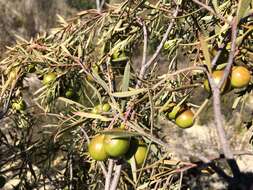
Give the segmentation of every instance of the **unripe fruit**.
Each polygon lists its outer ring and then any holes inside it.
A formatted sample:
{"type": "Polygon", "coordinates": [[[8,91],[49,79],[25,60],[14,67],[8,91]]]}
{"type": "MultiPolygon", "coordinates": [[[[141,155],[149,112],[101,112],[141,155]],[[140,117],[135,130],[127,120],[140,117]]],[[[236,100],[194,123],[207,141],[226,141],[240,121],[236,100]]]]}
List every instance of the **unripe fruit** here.
{"type": "Polygon", "coordinates": [[[106,104],[100,104],[94,107],[91,112],[95,114],[98,114],[102,112],[108,112],[111,108],[111,107],[109,103],[104,103],[106,104]]]}
{"type": "MultiPolygon", "coordinates": [[[[106,135],[104,139],[104,145],[106,153],[110,156],[115,158],[118,157],[123,156],[128,150],[130,146],[130,142],[129,138],[118,137],[114,135],[106,135]]],[[[118,130],[124,132],[124,130],[120,129],[112,129],[114,130],[118,130]]]]}
{"type": "Polygon", "coordinates": [[[105,136],[103,135],[97,135],[97,136],[93,138],[88,146],[88,150],[91,157],[95,160],[99,161],[103,161],[107,159],[108,157],[108,155],[105,150],[104,144],[104,140],[105,136]]]}
{"type": "Polygon", "coordinates": [[[65,94],[66,97],[69,98],[73,98],[75,93],[74,94],[73,88],[72,90],[71,88],[67,90],[65,94]]]}
{"type": "MultiPolygon", "coordinates": [[[[215,84],[218,85],[222,78],[224,74],[224,70],[215,70],[217,71],[213,71],[212,76],[215,84]]],[[[204,87],[206,91],[210,93],[211,91],[209,83],[210,82],[206,79],[204,82],[204,87]]],[[[221,92],[223,92],[229,88],[229,84],[227,80],[223,83],[223,84],[221,88],[221,92]]]]}
{"type": "Polygon", "coordinates": [[[187,110],[186,110],[179,114],[176,118],[175,123],[176,123],[178,127],[182,128],[186,128],[191,127],[194,123],[194,113],[189,109],[187,110]]]}
{"type": "Polygon", "coordinates": [[[98,105],[94,107],[93,108],[91,112],[91,113],[95,114],[99,114],[101,112],[102,106],[100,105],[98,105]]]}
{"type": "Polygon", "coordinates": [[[147,147],[143,142],[139,142],[139,143],[136,153],[134,155],[135,161],[137,166],[140,167],[143,163],[146,157],[148,148],[147,147]]]}
{"type": "Polygon", "coordinates": [[[52,73],[48,73],[43,76],[43,84],[46,85],[53,83],[56,79],[57,75],[56,73],[50,72],[52,73]]]}
{"type": "Polygon", "coordinates": [[[108,112],[111,108],[110,104],[108,103],[104,103],[106,104],[103,104],[102,108],[103,112],[108,112]]]}
{"type": "Polygon", "coordinates": [[[242,66],[236,66],[232,68],[231,79],[231,83],[232,87],[237,88],[242,88],[248,86],[249,83],[251,78],[250,71],[246,68],[242,66]]]}

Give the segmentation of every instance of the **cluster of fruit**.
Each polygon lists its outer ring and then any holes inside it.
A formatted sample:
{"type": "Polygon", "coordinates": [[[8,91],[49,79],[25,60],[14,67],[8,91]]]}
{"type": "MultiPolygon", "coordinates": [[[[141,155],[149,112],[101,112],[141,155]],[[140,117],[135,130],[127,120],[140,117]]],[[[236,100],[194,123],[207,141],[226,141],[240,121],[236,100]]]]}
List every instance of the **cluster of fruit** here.
{"type": "MultiPolygon", "coordinates": [[[[168,105],[167,111],[166,109],[166,114],[169,119],[174,121],[178,127],[183,128],[187,128],[191,127],[194,123],[194,114],[191,110],[191,109],[184,105],[177,105],[177,104],[173,102],[168,105]]],[[[251,75],[249,70],[245,67],[241,66],[233,66],[232,69],[231,73],[228,78],[224,83],[221,88],[221,93],[225,93],[229,91],[233,88],[240,88],[247,87],[249,84],[251,79],[251,75]]],[[[212,72],[212,76],[216,85],[218,85],[220,81],[221,81],[224,74],[224,70],[216,70],[212,72]]],[[[206,79],[204,82],[204,87],[206,91],[210,93],[211,91],[209,81],[206,79]]]]}
{"type": "MultiPolygon", "coordinates": [[[[228,79],[222,84],[221,91],[223,93],[227,92],[231,90],[231,86],[233,88],[241,88],[246,87],[248,86],[251,79],[251,75],[249,70],[246,67],[242,66],[233,66],[232,69],[231,73],[228,79]]],[[[212,72],[212,76],[216,85],[218,85],[222,78],[224,74],[224,70],[216,70],[212,72]]],[[[204,87],[208,92],[212,91],[210,89],[210,86],[208,81],[207,78],[204,82],[204,87]]]]}
{"type": "MultiPolygon", "coordinates": [[[[110,134],[98,134],[91,140],[88,146],[88,150],[91,157],[95,160],[100,161],[104,161],[109,158],[117,159],[122,158],[123,158],[129,162],[130,159],[134,158],[135,162],[137,166],[141,166],[143,163],[146,157],[147,153],[147,147],[144,142],[133,137],[123,137],[118,135],[110,134]]],[[[115,132],[121,131],[119,132],[124,132],[124,130],[119,128],[115,129],[111,129],[109,132],[115,132]]]]}
{"type": "Polygon", "coordinates": [[[108,112],[111,108],[110,104],[108,103],[103,103],[105,104],[100,104],[96,106],[92,109],[91,113],[96,114],[98,114],[104,112],[108,112]]]}

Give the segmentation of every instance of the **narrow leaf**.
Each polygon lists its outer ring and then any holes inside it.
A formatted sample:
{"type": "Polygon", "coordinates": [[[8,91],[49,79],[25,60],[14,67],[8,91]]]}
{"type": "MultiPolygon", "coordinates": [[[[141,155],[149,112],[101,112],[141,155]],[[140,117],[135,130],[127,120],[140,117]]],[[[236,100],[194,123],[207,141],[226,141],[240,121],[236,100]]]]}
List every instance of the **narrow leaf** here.
{"type": "Polygon", "coordinates": [[[74,114],[79,116],[82,117],[93,119],[98,119],[102,121],[110,121],[113,119],[109,118],[108,118],[104,116],[98,114],[94,114],[85,112],[74,112],[74,114]]]}
{"type": "Polygon", "coordinates": [[[118,92],[112,93],[112,96],[120,98],[123,98],[132,96],[137,95],[139,94],[147,91],[147,89],[143,88],[141,89],[136,89],[129,91],[118,92]]]}
{"type": "Polygon", "coordinates": [[[250,6],[251,0],[240,0],[238,6],[237,13],[237,17],[238,23],[242,17],[243,18],[246,13],[246,12],[249,8],[250,6]]]}
{"type": "Polygon", "coordinates": [[[136,136],[140,136],[140,134],[136,132],[127,131],[115,130],[106,130],[99,132],[99,133],[107,135],[111,135],[115,137],[112,138],[127,138],[136,136]]]}
{"type": "MultiPolygon", "coordinates": [[[[123,92],[128,90],[130,79],[130,66],[129,61],[125,67],[124,74],[122,81],[122,90],[123,92]]],[[[122,100],[121,103],[121,108],[123,109],[125,106],[126,101],[124,100],[122,100]]]]}

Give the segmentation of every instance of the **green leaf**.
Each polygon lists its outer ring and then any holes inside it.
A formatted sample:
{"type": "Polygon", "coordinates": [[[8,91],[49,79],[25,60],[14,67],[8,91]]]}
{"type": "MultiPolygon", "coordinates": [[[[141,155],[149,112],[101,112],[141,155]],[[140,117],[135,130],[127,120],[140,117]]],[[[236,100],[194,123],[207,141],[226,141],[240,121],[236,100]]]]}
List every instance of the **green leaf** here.
{"type": "Polygon", "coordinates": [[[136,132],[127,131],[123,130],[115,130],[111,129],[113,130],[107,130],[101,131],[98,133],[102,134],[115,136],[112,138],[127,138],[131,137],[140,136],[140,134],[136,132]]]}
{"type": "Polygon", "coordinates": [[[109,118],[108,118],[104,116],[97,114],[90,113],[84,112],[75,112],[72,114],[79,115],[77,116],[93,119],[98,119],[102,121],[110,121],[113,119],[109,118]]]}
{"type": "Polygon", "coordinates": [[[97,83],[101,85],[107,92],[109,92],[109,88],[106,82],[95,72],[93,72],[93,75],[97,83]]]}
{"type": "Polygon", "coordinates": [[[143,88],[141,89],[136,89],[129,91],[118,92],[112,93],[112,96],[120,98],[130,97],[136,95],[141,94],[139,93],[147,92],[147,89],[143,88]]]}
{"type": "MultiPolygon", "coordinates": [[[[124,74],[122,81],[122,90],[123,92],[128,90],[130,79],[130,66],[129,62],[128,62],[125,67],[124,74]]],[[[121,108],[123,109],[125,105],[126,101],[124,100],[122,100],[121,103],[121,108]]]]}
{"type": "Polygon", "coordinates": [[[64,97],[60,97],[57,99],[66,103],[66,104],[75,105],[81,108],[87,108],[81,104],[77,102],[64,97]]]}
{"type": "Polygon", "coordinates": [[[240,0],[239,2],[236,17],[237,15],[237,21],[239,22],[241,18],[243,18],[246,13],[246,12],[250,7],[251,0],[240,0]]]}

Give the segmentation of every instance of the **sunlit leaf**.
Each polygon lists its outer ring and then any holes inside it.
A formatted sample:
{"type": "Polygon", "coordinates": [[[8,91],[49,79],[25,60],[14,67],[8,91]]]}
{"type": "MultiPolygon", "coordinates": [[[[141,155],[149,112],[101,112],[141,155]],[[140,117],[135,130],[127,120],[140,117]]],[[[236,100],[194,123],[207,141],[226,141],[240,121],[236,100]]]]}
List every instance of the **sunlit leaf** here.
{"type": "Polygon", "coordinates": [[[110,121],[113,119],[109,118],[108,118],[104,116],[97,114],[90,113],[86,112],[75,112],[72,114],[79,115],[77,116],[93,119],[98,119],[102,121],[110,121]]]}
{"type": "Polygon", "coordinates": [[[147,89],[143,88],[144,89],[135,89],[130,91],[118,92],[112,93],[112,96],[120,98],[130,97],[136,95],[140,94],[144,92],[147,92],[147,89]]]}

